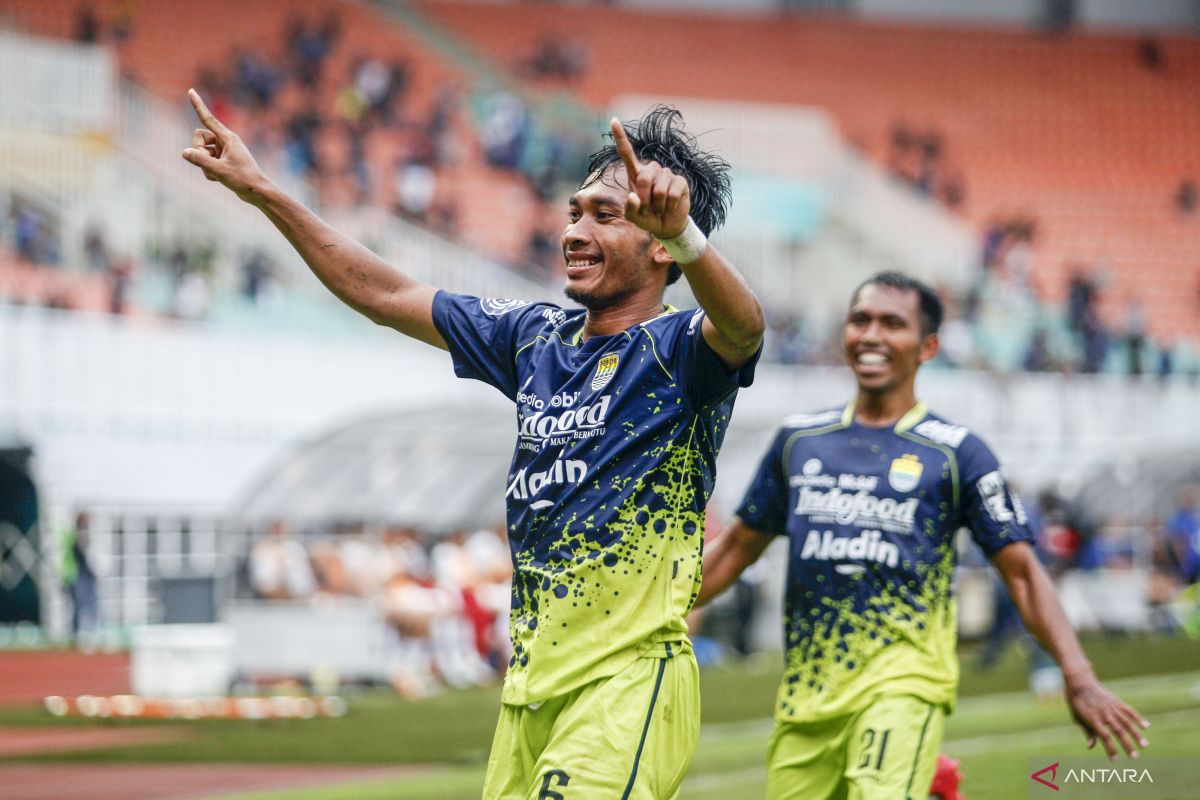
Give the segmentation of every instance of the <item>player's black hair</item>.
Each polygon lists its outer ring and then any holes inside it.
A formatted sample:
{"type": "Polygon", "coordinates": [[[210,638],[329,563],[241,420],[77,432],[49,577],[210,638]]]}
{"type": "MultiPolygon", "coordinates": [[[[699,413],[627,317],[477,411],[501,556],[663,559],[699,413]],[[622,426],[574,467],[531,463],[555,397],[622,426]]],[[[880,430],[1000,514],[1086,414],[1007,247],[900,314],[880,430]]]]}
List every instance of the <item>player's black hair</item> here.
{"type": "Polygon", "coordinates": [[[863,288],[869,285],[879,285],[916,293],[918,297],[922,336],[938,333],[944,314],[943,305],[938,295],[929,285],[909,275],[895,271],[880,271],[858,285],[851,297],[852,304],[858,297],[863,288]]]}
{"type": "MultiPolygon", "coordinates": [[[[648,111],[641,119],[622,123],[638,160],[655,161],[684,178],[689,186],[691,205],[690,216],[706,236],[724,223],[732,200],[730,166],[723,158],[699,149],[696,138],[682,130],[682,115],[675,107],[659,104],[648,111]]],[[[614,143],[609,143],[589,156],[588,176],[583,185],[588,186],[600,179],[609,168],[623,163],[614,143]]],[[[668,274],[667,286],[678,280],[683,270],[673,263],[668,274]]],[[[611,132],[604,135],[611,141],[611,132]]]]}

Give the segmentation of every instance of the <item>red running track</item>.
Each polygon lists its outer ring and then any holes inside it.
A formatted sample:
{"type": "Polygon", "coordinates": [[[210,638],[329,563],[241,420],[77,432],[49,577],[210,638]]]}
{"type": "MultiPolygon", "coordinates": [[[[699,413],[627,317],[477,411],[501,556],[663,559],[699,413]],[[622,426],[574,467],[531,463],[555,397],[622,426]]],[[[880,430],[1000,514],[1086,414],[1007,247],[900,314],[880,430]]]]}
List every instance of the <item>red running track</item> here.
{"type": "Polygon", "coordinates": [[[88,654],[67,650],[45,650],[41,651],[0,651],[0,705],[40,703],[48,695],[76,696],[83,694],[126,694],[130,692],[129,654],[125,653],[100,653],[88,654]]]}

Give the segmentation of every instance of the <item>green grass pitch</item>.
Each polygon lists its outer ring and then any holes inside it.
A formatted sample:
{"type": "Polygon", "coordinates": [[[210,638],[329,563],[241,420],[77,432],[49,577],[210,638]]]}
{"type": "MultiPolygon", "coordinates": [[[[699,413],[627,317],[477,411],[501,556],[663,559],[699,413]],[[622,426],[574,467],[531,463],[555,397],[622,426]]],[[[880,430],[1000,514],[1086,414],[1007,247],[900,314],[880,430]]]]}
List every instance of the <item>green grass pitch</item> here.
{"type": "MultiPolygon", "coordinates": [[[[421,774],[398,781],[347,784],[343,787],[247,794],[239,800],[462,800],[478,798],[498,704],[498,689],[482,689],[444,694],[421,702],[404,701],[387,692],[367,693],[351,700],[351,712],[344,718],[301,721],[209,721],[189,723],[195,734],[182,740],[82,753],[62,753],[24,760],[46,761],[351,763],[428,765],[421,774]]],[[[1025,660],[1019,648],[1012,648],[997,667],[986,674],[973,669],[973,649],[964,647],[960,706],[949,720],[943,751],[960,761],[967,800],[1025,797],[1028,756],[1086,754],[1082,733],[1071,724],[1062,701],[1036,702],[1025,689],[1025,660]]],[[[771,654],[739,664],[702,671],[703,730],[698,752],[682,792],[683,800],[708,800],[762,797],[765,777],[765,750],[771,727],[770,714],[781,658],[771,654]]],[[[1150,754],[1200,756],[1200,643],[1181,638],[1105,637],[1084,642],[1099,674],[1124,698],[1152,720],[1150,754]]],[[[55,720],[39,710],[8,710],[0,713],[0,723],[79,725],[164,723],[104,723],[86,720],[55,720]]]]}

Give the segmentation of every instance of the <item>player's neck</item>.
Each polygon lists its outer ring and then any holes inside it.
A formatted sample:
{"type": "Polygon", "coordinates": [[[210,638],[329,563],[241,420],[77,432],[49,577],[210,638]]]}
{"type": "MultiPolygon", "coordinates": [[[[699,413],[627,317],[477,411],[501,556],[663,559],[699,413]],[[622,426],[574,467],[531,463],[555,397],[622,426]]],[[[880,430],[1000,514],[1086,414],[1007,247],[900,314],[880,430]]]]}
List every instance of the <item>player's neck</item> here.
{"type": "Polygon", "coordinates": [[[914,388],[910,386],[896,391],[879,393],[859,391],[856,398],[854,411],[855,419],[861,424],[872,427],[883,427],[895,424],[917,404],[914,388]]]}
{"type": "Polygon", "coordinates": [[[599,310],[588,309],[582,333],[583,340],[597,336],[607,336],[622,332],[637,324],[654,318],[662,314],[664,310],[662,296],[649,296],[599,310]]]}

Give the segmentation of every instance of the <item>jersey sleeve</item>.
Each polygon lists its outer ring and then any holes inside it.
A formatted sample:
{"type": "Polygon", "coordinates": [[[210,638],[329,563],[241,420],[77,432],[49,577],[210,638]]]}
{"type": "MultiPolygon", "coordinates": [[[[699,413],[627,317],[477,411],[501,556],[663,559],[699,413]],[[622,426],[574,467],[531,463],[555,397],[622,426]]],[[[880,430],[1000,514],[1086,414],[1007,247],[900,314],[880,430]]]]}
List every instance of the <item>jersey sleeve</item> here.
{"type": "Polygon", "coordinates": [[[670,331],[672,339],[664,344],[673,373],[687,396],[696,408],[707,408],[723,401],[739,388],[744,388],[752,385],[756,365],[762,351],[761,347],[747,363],[732,371],[728,370],[703,336],[701,324],[705,315],[703,309],[675,314],[670,331]]]}
{"type": "Polygon", "coordinates": [[[777,535],[785,533],[788,515],[788,478],[784,466],[784,445],[789,431],[785,427],[777,433],[762,459],[736,514],[746,525],[763,533],[777,535]]]}
{"type": "Polygon", "coordinates": [[[435,325],[447,344],[457,377],[479,380],[495,387],[511,399],[515,398],[520,380],[517,365],[517,356],[520,349],[534,341],[546,324],[543,312],[550,307],[545,304],[530,304],[522,301],[476,297],[440,291],[434,297],[433,316],[435,325]]]}
{"type": "Polygon", "coordinates": [[[1026,512],[1020,500],[1010,489],[1003,470],[994,454],[982,440],[972,434],[966,437],[959,451],[959,460],[962,479],[962,504],[964,520],[974,539],[987,556],[991,557],[1008,544],[1020,541],[1033,542],[1034,537],[1029,527],[1026,512]]]}

